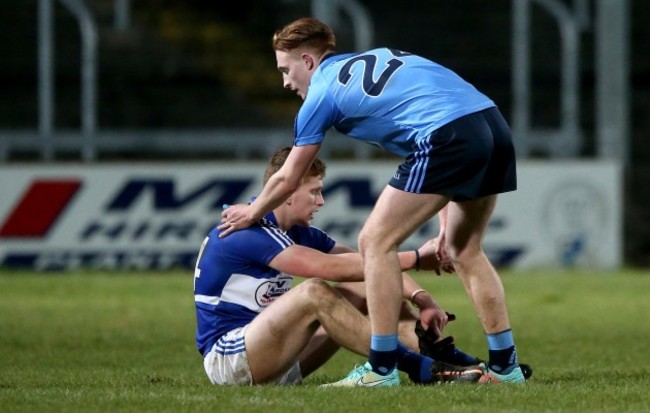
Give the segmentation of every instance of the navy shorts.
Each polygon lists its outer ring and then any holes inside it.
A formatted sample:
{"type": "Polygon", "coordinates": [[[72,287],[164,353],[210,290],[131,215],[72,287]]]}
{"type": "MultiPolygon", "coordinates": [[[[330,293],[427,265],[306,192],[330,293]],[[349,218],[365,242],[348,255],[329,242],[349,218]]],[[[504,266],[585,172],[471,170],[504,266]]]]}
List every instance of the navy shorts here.
{"type": "Polygon", "coordinates": [[[497,107],[494,107],[463,116],[437,129],[427,138],[414,145],[413,151],[400,166],[389,183],[392,187],[408,192],[438,194],[451,196],[454,201],[462,201],[505,192],[516,190],[516,157],[510,129],[497,107]]]}

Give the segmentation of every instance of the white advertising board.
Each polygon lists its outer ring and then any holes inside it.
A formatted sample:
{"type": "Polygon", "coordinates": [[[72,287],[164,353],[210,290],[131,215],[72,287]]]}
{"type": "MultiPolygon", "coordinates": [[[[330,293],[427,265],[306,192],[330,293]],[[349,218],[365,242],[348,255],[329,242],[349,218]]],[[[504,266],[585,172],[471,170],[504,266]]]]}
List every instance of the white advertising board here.
{"type": "MultiPolygon", "coordinates": [[[[164,269],[174,267],[192,267],[204,235],[219,221],[221,205],[246,202],[260,190],[265,163],[157,163],[153,164],[42,165],[8,165],[0,168],[0,266],[50,270],[84,268],[164,269]]],[[[501,195],[483,246],[495,265],[520,268],[573,266],[592,268],[614,268],[622,263],[622,203],[621,170],[616,164],[597,162],[519,162],[518,167],[519,190],[501,195]]],[[[356,247],[356,237],[376,198],[396,168],[395,162],[350,163],[329,161],[324,191],[326,202],[313,223],[341,242],[356,247]]],[[[404,244],[403,249],[415,247],[437,234],[437,219],[425,225],[404,244]]]]}

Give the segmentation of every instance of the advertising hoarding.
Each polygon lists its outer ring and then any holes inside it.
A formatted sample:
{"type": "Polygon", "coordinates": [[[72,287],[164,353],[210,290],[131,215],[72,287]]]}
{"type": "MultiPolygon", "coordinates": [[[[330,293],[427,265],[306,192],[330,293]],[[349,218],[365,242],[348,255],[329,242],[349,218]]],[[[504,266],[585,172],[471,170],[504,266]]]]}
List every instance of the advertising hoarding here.
{"type": "MultiPolygon", "coordinates": [[[[193,266],[200,245],[207,232],[219,222],[221,205],[247,202],[262,188],[261,177],[266,165],[262,162],[204,163],[103,164],[93,165],[9,165],[0,169],[0,266],[52,270],[84,268],[119,269],[162,269],[193,266]]],[[[614,268],[622,264],[622,182],[620,166],[607,162],[518,162],[518,190],[500,196],[484,242],[484,249],[496,266],[519,268],[554,268],[561,267],[614,268]]],[[[356,247],[356,238],[377,197],[397,167],[395,162],[350,163],[329,161],[324,190],[326,204],[318,213],[313,223],[344,244],[356,247]]],[[[435,218],[423,226],[404,243],[402,249],[415,248],[438,233],[438,224],[435,218]]]]}

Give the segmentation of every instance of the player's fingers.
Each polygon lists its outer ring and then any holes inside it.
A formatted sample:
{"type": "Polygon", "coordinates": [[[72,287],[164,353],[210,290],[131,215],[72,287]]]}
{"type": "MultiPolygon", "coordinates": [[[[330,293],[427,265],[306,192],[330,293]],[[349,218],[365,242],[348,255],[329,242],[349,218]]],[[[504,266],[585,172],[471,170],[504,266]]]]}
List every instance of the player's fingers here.
{"type": "Polygon", "coordinates": [[[225,237],[235,230],[236,229],[232,226],[228,226],[219,234],[219,238],[221,238],[225,237]]]}
{"type": "Polygon", "coordinates": [[[237,222],[232,219],[230,220],[223,220],[221,224],[216,228],[218,229],[227,231],[226,235],[231,232],[237,229],[237,222]]]}
{"type": "Polygon", "coordinates": [[[223,222],[230,220],[236,216],[235,208],[232,208],[232,206],[228,204],[223,204],[222,206],[223,210],[221,214],[222,219],[222,223],[223,222]]]}
{"type": "Polygon", "coordinates": [[[431,325],[430,328],[437,337],[439,337],[441,335],[442,331],[440,327],[436,325],[431,325]]]}

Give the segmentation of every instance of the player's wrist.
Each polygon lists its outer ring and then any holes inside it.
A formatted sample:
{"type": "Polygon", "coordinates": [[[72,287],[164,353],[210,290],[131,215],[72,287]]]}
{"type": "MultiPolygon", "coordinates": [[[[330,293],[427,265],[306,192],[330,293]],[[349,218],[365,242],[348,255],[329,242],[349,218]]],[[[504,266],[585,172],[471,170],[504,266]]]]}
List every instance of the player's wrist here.
{"type": "Polygon", "coordinates": [[[254,211],[252,207],[248,209],[248,210],[244,217],[245,220],[252,224],[260,220],[260,219],[264,216],[254,211]]]}
{"type": "Polygon", "coordinates": [[[415,260],[414,262],[413,269],[415,269],[415,271],[420,271],[420,263],[421,265],[420,257],[420,253],[418,249],[414,249],[413,251],[415,256],[415,260]]]}
{"type": "Polygon", "coordinates": [[[424,301],[420,299],[424,296],[429,294],[427,292],[425,289],[418,289],[414,291],[413,291],[410,296],[410,301],[413,306],[419,309],[422,305],[424,301]]]}

